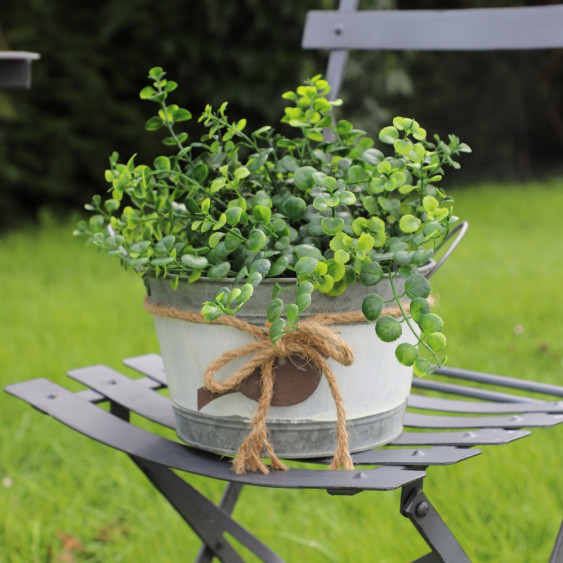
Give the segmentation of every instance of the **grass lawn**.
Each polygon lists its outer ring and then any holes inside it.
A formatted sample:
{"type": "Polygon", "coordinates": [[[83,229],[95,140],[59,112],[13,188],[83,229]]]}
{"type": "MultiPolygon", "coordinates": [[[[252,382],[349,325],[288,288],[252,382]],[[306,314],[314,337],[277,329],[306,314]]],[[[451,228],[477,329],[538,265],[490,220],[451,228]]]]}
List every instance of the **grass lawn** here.
{"type": "MultiPolygon", "coordinates": [[[[0,478],[0,562],[93,561],[160,562],[193,560],[200,546],[195,536],[126,457],[80,435],[1,392],[0,478]]],[[[560,211],[563,207],[563,180],[510,186],[482,185],[457,191],[456,213],[471,223],[467,237],[433,280],[446,330],[450,365],[563,385],[563,324],[557,313],[563,305],[559,292],[563,278],[560,211]]],[[[43,376],[74,390],[81,387],[64,376],[68,370],[100,362],[120,370],[123,357],[159,351],[151,319],[141,306],[143,288],[140,280],[71,236],[73,222],[58,223],[46,216],[40,225],[0,237],[0,284],[4,297],[1,308],[0,385],[43,376]]],[[[563,484],[559,478],[563,454],[563,427],[535,431],[534,436],[506,446],[486,448],[484,454],[452,468],[431,468],[424,489],[473,561],[547,562],[563,515],[563,484]]],[[[282,491],[246,488],[236,510],[235,517],[290,562],[409,561],[426,553],[425,544],[398,511],[399,493],[364,493],[351,497],[330,497],[323,491],[282,491]]],[[[218,500],[223,483],[190,477],[191,484],[218,500]]]]}

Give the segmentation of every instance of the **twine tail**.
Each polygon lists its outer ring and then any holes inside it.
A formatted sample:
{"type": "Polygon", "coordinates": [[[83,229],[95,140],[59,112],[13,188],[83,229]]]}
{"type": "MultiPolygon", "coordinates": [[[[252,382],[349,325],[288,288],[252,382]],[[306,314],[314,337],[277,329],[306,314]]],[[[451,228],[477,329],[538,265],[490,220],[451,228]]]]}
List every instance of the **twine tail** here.
{"type": "MultiPolygon", "coordinates": [[[[346,423],[346,414],[344,404],[334,372],[327,361],[322,356],[316,360],[322,368],[329,385],[335,403],[337,414],[337,421],[336,430],[337,442],[332,463],[329,467],[330,470],[336,470],[341,468],[347,470],[353,470],[354,466],[352,458],[349,452],[349,436],[346,423]]],[[[317,356],[317,351],[313,353],[317,356]]]]}
{"type": "Polygon", "coordinates": [[[349,452],[347,442],[344,448],[340,439],[338,439],[337,447],[336,447],[333,460],[329,467],[329,470],[336,470],[340,469],[349,470],[354,470],[354,464],[351,456],[349,452]]]}
{"type": "Polygon", "coordinates": [[[262,373],[262,393],[257,411],[252,423],[252,429],[239,448],[233,462],[233,467],[236,474],[241,475],[246,473],[246,471],[259,471],[264,474],[269,474],[269,467],[262,461],[262,453],[265,448],[271,460],[273,469],[289,469],[286,465],[282,463],[276,455],[267,437],[266,416],[273,394],[274,375],[273,374],[274,357],[263,366],[262,373]]]}
{"type": "MultiPolygon", "coordinates": [[[[238,474],[243,474],[248,470],[269,474],[269,468],[262,460],[264,452],[270,457],[272,469],[289,469],[277,457],[269,441],[266,423],[267,412],[272,400],[274,382],[273,365],[277,358],[285,358],[293,354],[308,356],[326,377],[336,406],[337,416],[336,432],[337,440],[334,456],[330,469],[354,469],[353,462],[349,452],[349,438],[346,426],[346,412],[335,375],[326,359],[330,358],[345,366],[352,365],[354,360],[353,349],[334,331],[326,325],[355,323],[364,321],[362,312],[317,315],[301,325],[299,329],[279,340],[274,350],[270,342],[267,330],[237,318],[225,317],[212,322],[231,326],[251,335],[257,340],[226,353],[209,365],[204,374],[204,387],[214,393],[226,393],[237,389],[255,369],[262,369],[262,392],[256,413],[252,421],[250,432],[239,448],[233,462],[234,471],[238,474]],[[224,381],[215,381],[215,373],[233,360],[254,353],[254,357],[224,381]]],[[[196,323],[204,322],[202,314],[150,303],[148,297],[145,301],[146,310],[155,315],[196,323]]],[[[383,310],[385,314],[396,316],[403,314],[400,308],[383,310]]]]}
{"type": "Polygon", "coordinates": [[[338,417],[336,430],[337,438],[337,444],[334,453],[333,461],[329,467],[330,470],[335,470],[339,469],[350,470],[354,470],[354,464],[351,456],[349,452],[349,438],[346,426],[346,422],[345,413],[341,413],[337,403],[338,417]]]}

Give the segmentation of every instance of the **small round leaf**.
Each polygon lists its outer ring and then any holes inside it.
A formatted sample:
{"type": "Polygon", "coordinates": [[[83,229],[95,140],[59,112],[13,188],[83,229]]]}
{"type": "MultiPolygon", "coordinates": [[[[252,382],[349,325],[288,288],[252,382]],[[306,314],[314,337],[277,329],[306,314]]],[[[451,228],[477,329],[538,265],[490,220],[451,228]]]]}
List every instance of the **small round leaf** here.
{"type": "Polygon", "coordinates": [[[302,258],[297,262],[295,266],[295,270],[298,276],[306,275],[312,273],[315,269],[318,263],[318,260],[312,257],[307,256],[302,258]]]}
{"type": "Polygon", "coordinates": [[[316,171],[316,169],[310,166],[305,166],[297,169],[294,173],[294,183],[299,189],[306,190],[310,189],[314,186],[315,182],[313,175],[316,171]]]}
{"type": "Polygon", "coordinates": [[[317,287],[320,292],[325,293],[329,293],[332,289],[334,285],[334,281],[331,275],[324,275],[317,283],[317,287]]]}
{"type": "Polygon", "coordinates": [[[335,263],[342,265],[346,264],[350,259],[350,254],[344,250],[340,249],[336,251],[334,255],[334,259],[335,263]]]}
{"type": "Polygon", "coordinates": [[[246,283],[241,287],[241,291],[239,296],[237,297],[236,301],[237,305],[240,305],[244,303],[249,300],[252,296],[253,295],[254,289],[252,285],[248,283],[246,283]]]}
{"type": "Polygon", "coordinates": [[[289,259],[286,255],[282,255],[275,260],[270,269],[269,272],[270,277],[277,277],[286,270],[289,263],[289,259]]]}
{"type": "Polygon", "coordinates": [[[323,196],[318,196],[314,198],[313,202],[313,206],[316,210],[321,211],[325,211],[329,208],[327,202],[326,203],[327,198],[324,194],[323,196]]]}
{"type": "Polygon", "coordinates": [[[418,297],[427,298],[430,294],[430,284],[426,278],[419,274],[413,274],[406,279],[405,284],[405,291],[407,295],[410,299],[414,299],[418,297]]]}
{"type": "Polygon", "coordinates": [[[177,122],[190,120],[192,118],[192,114],[187,110],[182,108],[178,108],[174,113],[174,121],[177,122]]]}
{"type": "Polygon", "coordinates": [[[157,93],[155,89],[154,88],[150,86],[146,86],[141,90],[140,94],[140,98],[143,99],[148,99],[150,98],[157,93]]]}
{"type": "Polygon", "coordinates": [[[417,231],[421,224],[421,220],[411,214],[407,214],[402,216],[400,220],[399,225],[402,231],[409,234],[417,231]]]}
{"type": "Polygon", "coordinates": [[[344,191],[339,194],[340,204],[343,205],[353,205],[356,201],[356,197],[354,193],[349,191],[344,191]]]}
{"type": "Polygon", "coordinates": [[[287,200],[284,207],[286,216],[289,218],[295,220],[301,219],[305,215],[307,207],[306,202],[302,198],[298,197],[292,197],[287,200]]]}
{"type": "Polygon", "coordinates": [[[344,278],[346,272],[345,265],[341,264],[334,260],[328,262],[328,271],[329,275],[331,275],[335,282],[337,282],[344,278]]]}
{"type": "Polygon", "coordinates": [[[402,333],[402,327],[398,320],[393,317],[386,315],[384,315],[377,320],[375,327],[376,335],[384,342],[392,342],[398,339],[402,333]]]}
{"type": "Polygon", "coordinates": [[[323,230],[325,234],[333,236],[341,232],[344,227],[344,219],[337,217],[326,217],[321,220],[321,225],[323,230]]]}
{"type": "Polygon", "coordinates": [[[365,317],[369,321],[376,321],[381,314],[384,304],[383,299],[377,294],[370,294],[365,297],[362,303],[362,311],[365,317]]]}
{"type": "Polygon", "coordinates": [[[201,313],[205,320],[205,321],[209,322],[216,319],[222,315],[221,309],[215,305],[209,302],[206,302],[201,309],[201,313]]]}
{"type": "Polygon", "coordinates": [[[417,376],[421,377],[432,374],[434,370],[433,365],[427,360],[423,358],[418,358],[414,363],[414,372],[417,376]]]}
{"type": "Polygon", "coordinates": [[[198,280],[201,276],[202,272],[202,270],[194,270],[190,275],[188,278],[188,283],[193,283],[198,280]]]}
{"type": "Polygon", "coordinates": [[[409,154],[412,150],[413,146],[411,142],[405,139],[399,139],[393,143],[395,151],[399,154],[404,156],[409,154]]]}
{"type": "Polygon", "coordinates": [[[285,321],[281,318],[277,318],[272,324],[269,332],[271,340],[275,342],[283,336],[285,327],[285,321]]]}
{"type": "Polygon", "coordinates": [[[398,250],[400,251],[395,252],[393,257],[395,262],[401,265],[410,265],[412,261],[414,252],[412,251],[398,250]]]}
{"type": "Polygon", "coordinates": [[[410,307],[410,313],[413,319],[418,323],[422,317],[424,315],[431,312],[430,304],[426,299],[422,298],[416,298],[412,300],[410,307]]]}
{"type": "Polygon", "coordinates": [[[395,353],[396,358],[400,363],[405,366],[412,366],[418,358],[418,349],[413,345],[406,343],[402,343],[397,346],[395,353]]]}
{"type": "Polygon", "coordinates": [[[297,290],[297,294],[298,296],[306,294],[310,294],[314,291],[314,287],[312,283],[307,281],[308,282],[303,282],[298,285],[297,290]]]}
{"type": "Polygon", "coordinates": [[[240,180],[249,176],[250,175],[250,171],[244,166],[242,166],[237,168],[234,172],[234,177],[236,180],[240,180]]]}
{"type": "Polygon", "coordinates": [[[197,256],[189,254],[186,254],[181,257],[181,262],[190,268],[192,268],[195,270],[202,270],[206,268],[208,264],[208,259],[204,256],[197,256]]]}
{"type": "Polygon", "coordinates": [[[290,304],[287,308],[286,313],[289,323],[294,324],[298,320],[299,314],[299,310],[298,305],[294,304],[290,304]]]}
{"type": "Polygon", "coordinates": [[[283,301],[279,298],[274,298],[270,303],[267,310],[267,318],[268,322],[272,323],[275,319],[279,318],[283,310],[283,301]]]}
{"type": "Polygon", "coordinates": [[[446,347],[447,340],[444,334],[440,332],[436,332],[429,335],[427,342],[431,349],[435,352],[442,352],[446,347]]]}
{"type": "Polygon", "coordinates": [[[262,258],[255,261],[250,265],[249,270],[250,273],[259,272],[262,276],[266,276],[270,269],[271,265],[270,261],[266,259],[262,258]]]}
{"type": "Polygon", "coordinates": [[[154,165],[157,170],[166,171],[170,170],[171,168],[171,163],[169,158],[165,156],[161,155],[161,156],[156,157],[154,161],[154,165]]]}
{"type": "Polygon", "coordinates": [[[299,312],[303,312],[305,310],[310,306],[311,302],[311,295],[308,293],[304,293],[302,294],[297,296],[296,303],[299,309],[299,312]]]}
{"type": "Polygon", "coordinates": [[[412,262],[414,265],[419,266],[426,264],[431,258],[433,254],[433,250],[429,249],[421,249],[413,252],[412,262]]]}
{"type": "Polygon", "coordinates": [[[384,273],[382,267],[376,262],[371,262],[363,266],[359,278],[360,282],[364,285],[369,286],[373,286],[377,284],[382,278],[384,273]]]}
{"type": "Polygon", "coordinates": [[[267,242],[267,238],[265,234],[261,230],[257,229],[252,229],[249,234],[245,247],[249,252],[256,252],[260,250],[267,242]]]}
{"type": "Polygon", "coordinates": [[[242,208],[234,206],[236,207],[231,207],[226,210],[225,213],[227,223],[232,226],[236,226],[241,218],[242,214],[242,208]]]}
{"type": "Polygon", "coordinates": [[[387,144],[392,144],[399,138],[399,134],[396,128],[392,126],[389,126],[382,129],[379,134],[379,140],[387,144]]]}
{"type": "Polygon", "coordinates": [[[439,203],[433,196],[428,195],[423,198],[423,206],[425,210],[426,211],[428,212],[435,211],[437,207],[438,209],[439,203]]]}
{"type": "Polygon", "coordinates": [[[215,248],[223,237],[225,236],[225,233],[219,232],[214,232],[209,238],[208,243],[210,247],[211,248],[215,248]]]}
{"type": "Polygon", "coordinates": [[[163,126],[164,124],[161,118],[157,116],[152,116],[154,117],[149,118],[145,124],[145,129],[148,131],[153,131],[157,130],[163,126]]]}
{"type": "Polygon", "coordinates": [[[210,278],[218,279],[219,278],[223,278],[227,277],[230,271],[231,267],[230,263],[225,261],[213,266],[208,270],[207,275],[210,278]]]}
{"type": "Polygon", "coordinates": [[[422,316],[420,320],[419,325],[421,329],[425,334],[429,335],[436,332],[441,332],[443,328],[443,322],[441,318],[437,315],[433,313],[429,313],[422,316]]]}

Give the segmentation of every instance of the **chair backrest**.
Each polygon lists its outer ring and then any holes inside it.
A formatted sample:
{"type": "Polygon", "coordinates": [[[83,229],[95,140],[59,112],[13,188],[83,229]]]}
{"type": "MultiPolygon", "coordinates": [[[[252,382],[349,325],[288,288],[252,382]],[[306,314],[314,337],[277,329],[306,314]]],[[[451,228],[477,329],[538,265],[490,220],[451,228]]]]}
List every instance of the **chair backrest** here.
{"type": "Polygon", "coordinates": [[[399,50],[454,51],[510,50],[563,48],[563,5],[553,5],[533,7],[493,8],[442,10],[357,10],[359,0],[341,0],[338,10],[311,11],[307,13],[302,45],[306,49],[328,49],[330,53],[326,78],[332,86],[331,97],[337,97],[343,79],[349,50],[399,50]]]}

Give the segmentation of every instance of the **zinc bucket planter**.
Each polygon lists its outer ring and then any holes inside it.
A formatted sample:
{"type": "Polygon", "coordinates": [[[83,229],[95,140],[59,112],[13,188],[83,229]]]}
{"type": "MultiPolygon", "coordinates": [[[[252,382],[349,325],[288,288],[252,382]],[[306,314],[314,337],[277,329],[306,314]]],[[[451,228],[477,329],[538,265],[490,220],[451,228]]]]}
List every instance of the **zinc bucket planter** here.
{"type": "Polygon", "coordinates": [[[178,86],[160,66],[149,70],[150,83],[139,95],[159,108],[145,124],[147,131],[164,131],[167,150],[148,163],[137,163],[134,156],[123,162],[115,151],[103,178],[110,184],[109,197],[95,194],[86,208],[93,213],[89,221],[81,220],[75,232],[144,278],[150,289],[146,307],[154,316],[177,419],[178,435],[189,444],[223,454],[237,453],[233,462],[237,474],[249,470],[269,471],[262,460],[266,453],[275,469],[284,466],[276,457],[303,458],[329,455],[336,442],[331,468],[353,468],[350,452],[390,441],[399,433],[412,373],[396,363],[412,364],[417,374],[428,373],[443,363],[445,340],[439,315],[428,313],[430,285],[413,271],[442,248],[454,221],[451,197],[434,185],[444,176],[443,166],[460,167],[453,158],[471,149],[452,134],[445,143],[435,134],[431,142],[425,129],[413,118],[397,117],[377,135],[389,154],[375,148],[377,142],[345,120],[334,121],[331,110],[341,102],[329,100],[330,84],[318,75],[282,95],[286,105],[280,123],[295,130],[289,138],[269,125],[248,131],[246,119],[229,120],[226,102],[216,109],[208,104],[198,120],[207,131],[192,143],[187,132],[175,128],[193,117],[190,111],[166,100],[178,86]],[[397,281],[404,276],[408,303],[417,298],[411,323],[399,302],[396,310],[377,318],[393,286],[363,290],[354,284],[375,285],[386,271],[397,281]],[[279,283],[282,275],[295,276],[289,283],[298,292],[294,300],[261,278],[269,275],[279,283]],[[315,286],[342,294],[332,299],[314,293],[312,309],[309,302],[315,286]],[[418,336],[431,361],[418,355],[418,336]],[[409,322],[405,331],[389,314],[409,322]],[[234,290],[230,280],[215,279],[231,276],[238,282],[234,290]],[[332,131],[332,141],[323,135],[324,128],[332,131]],[[216,280],[203,285],[200,275],[216,280]],[[407,335],[419,326],[422,334],[407,335]],[[393,344],[380,346],[377,338],[393,344]]]}
{"type": "MultiPolygon", "coordinates": [[[[152,312],[165,368],[177,424],[177,434],[182,441],[197,448],[221,454],[234,454],[248,434],[261,392],[260,373],[254,373],[236,389],[223,393],[211,393],[204,385],[204,372],[209,365],[222,355],[236,350],[256,340],[253,336],[237,328],[214,323],[190,322],[161,313],[163,308],[198,313],[202,304],[232,280],[199,280],[193,284],[181,279],[178,288],[173,291],[167,279],[149,278],[148,283],[147,309],[152,312]],[[150,308],[162,308],[156,315],[150,308]]],[[[406,328],[400,340],[390,343],[381,342],[375,335],[373,325],[365,321],[330,326],[354,351],[353,365],[345,366],[329,358],[345,408],[350,452],[360,451],[387,443],[401,434],[404,414],[413,376],[413,368],[400,365],[395,356],[395,348],[401,341],[416,345],[416,337],[406,328]]],[[[334,397],[327,379],[305,356],[289,357],[276,361],[274,391],[266,419],[270,443],[279,458],[294,459],[314,458],[333,455],[337,441],[335,426],[337,420],[334,397]]],[[[374,290],[387,301],[393,296],[389,279],[384,277],[376,287],[367,287],[357,284],[338,297],[316,293],[311,305],[300,318],[300,324],[320,314],[334,314],[360,311],[363,298],[374,290]]],[[[236,316],[244,321],[263,328],[266,323],[266,310],[272,294],[273,284],[294,285],[294,279],[265,279],[256,289],[253,297],[236,316]]],[[[225,380],[248,360],[248,356],[233,359],[216,372],[215,381],[225,380]]],[[[420,268],[419,272],[429,278],[445,258],[438,264],[432,262],[420,268]]],[[[401,278],[396,278],[397,291],[402,292],[401,278]]]]}

